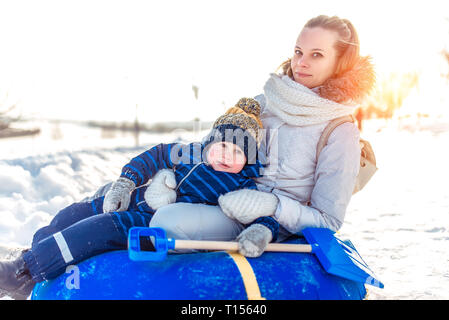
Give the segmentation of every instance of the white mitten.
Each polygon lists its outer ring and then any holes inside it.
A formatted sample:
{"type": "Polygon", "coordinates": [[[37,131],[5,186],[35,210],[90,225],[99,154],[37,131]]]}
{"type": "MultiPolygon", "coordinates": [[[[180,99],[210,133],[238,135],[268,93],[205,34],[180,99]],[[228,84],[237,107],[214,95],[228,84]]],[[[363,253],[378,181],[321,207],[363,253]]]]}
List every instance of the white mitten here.
{"type": "Polygon", "coordinates": [[[271,242],[272,238],[272,233],[270,229],[265,226],[261,224],[255,223],[250,226],[246,229],[241,232],[237,238],[239,246],[239,253],[247,257],[259,257],[264,251],[267,245],[271,242]]]}
{"type": "Polygon", "coordinates": [[[175,189],[177,185],[176,180],[174,173],[171,169],[162,169],[156,173],[147,189],[144,194],[144,198],[146,202],[152,209],[156,210],[163,206],[170,204],[175,202],[177,195],[175,189]]]}
{"type": "Polygon", "coordinates": [[[219,197],[218,202],[223,212],[230,218],[238,221],[243,224],[248,224],[260,217],[267,216],[271,216],[275,213],[279,200],[274,194],[250,189],[240,189],[242,190],[233,191],[219,197]]]}
{"type": "Polygon", "coordinates": [[[135,187],[135,183],[129,179],[120,177],[117,181],[113,183],[109,191],[106,193],[103,204],[103,212],[106,213],[116,211],[123,211],[127,210],[130,202],[131,193],[135,187]]]}

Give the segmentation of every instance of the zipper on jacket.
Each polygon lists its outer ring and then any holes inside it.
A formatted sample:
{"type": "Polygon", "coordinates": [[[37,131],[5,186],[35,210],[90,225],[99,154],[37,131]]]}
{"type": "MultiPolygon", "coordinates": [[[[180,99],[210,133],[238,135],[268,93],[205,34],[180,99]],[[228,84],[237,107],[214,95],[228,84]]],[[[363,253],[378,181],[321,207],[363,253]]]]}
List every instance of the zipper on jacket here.
{"type": "MultiPolygon", "coordinates": [[[[134,191],[138,189],[143,187],[147,187],[149,186],[151,182],[147,182],[147,183],[142,185],[135,188],[134,191]]],[[[136,205],[138,207],[143,203],[147,202],[144,200],[139,201],[136,205]]]]}
{"type": "Polygon", "coordinates": [[[187,174],[179,183],[176,188],[175,191],[177,191],[181,185],[190,174],[200,165],[204,163],[205,162],[200,162],[194,166],[187,174]]]}

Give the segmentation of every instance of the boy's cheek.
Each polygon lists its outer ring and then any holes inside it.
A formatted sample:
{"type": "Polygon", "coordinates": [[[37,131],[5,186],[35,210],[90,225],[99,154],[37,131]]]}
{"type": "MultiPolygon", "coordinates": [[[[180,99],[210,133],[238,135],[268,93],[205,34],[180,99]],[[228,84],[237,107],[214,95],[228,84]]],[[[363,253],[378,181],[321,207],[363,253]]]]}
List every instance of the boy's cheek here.
{"type": "Polygon", "coordinates": [[[206,158],[209,163],[213,163],[216,159],[216,154],[215,150],[211,149],[208,153],[206,158]]]}
{"type": "Polygon", "coordinates": [[[245,164],[243,161],[242,163],[240,159],[238,162],[234,163],[232,167],[233,171],[237,173],[238,172],[240,172],[243,168],[245,164]]]}

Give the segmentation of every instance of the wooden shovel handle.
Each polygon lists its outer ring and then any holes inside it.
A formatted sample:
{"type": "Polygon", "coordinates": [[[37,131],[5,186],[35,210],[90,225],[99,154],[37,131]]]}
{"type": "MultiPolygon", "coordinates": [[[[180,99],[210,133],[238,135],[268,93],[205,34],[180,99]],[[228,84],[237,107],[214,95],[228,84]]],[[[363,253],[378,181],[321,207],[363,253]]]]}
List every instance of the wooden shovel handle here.
{"type": "MultiPolygon", "coordinates": [[[[188,240],[175,240],[175,249],[185,249],[208,250],[215,250],[219,251],[223,250],[228,251],[238,251],[238,242],[216,241],[210,241],[188,240]]],[[[276,252],[299,252],[308,253],[312,252],[312,246],[307,244],[296,244],[274,243],[269,243],[265,249],[265,251],[276,252]]]]}

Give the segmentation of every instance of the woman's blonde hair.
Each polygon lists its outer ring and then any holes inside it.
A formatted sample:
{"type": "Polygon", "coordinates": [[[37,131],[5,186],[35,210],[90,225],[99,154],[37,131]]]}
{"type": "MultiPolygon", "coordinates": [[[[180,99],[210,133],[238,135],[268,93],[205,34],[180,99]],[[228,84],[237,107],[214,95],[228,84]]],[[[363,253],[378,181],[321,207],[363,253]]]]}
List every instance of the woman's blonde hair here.
{"type": "MultiPolygon", "coordinates": [[[[340,19],[339,17],[335,16],[330,17],[325,15],[321,15],[311,19],[305,24],[303,28],[309,28],[320,27],[324,29],[337,32],[340,37],[338,41],[335,44],[335,48],[337,52],[337,63],[335,72],[333,77],[337,78],[347,71],[352,69],[359,59],[359,39],[356,30],[350,21],[346,19],[340,19]]],[[[291,78],[293,78],[291,67],[291,58],[279,65],[278,71],[281,68],[283,73],[287,75],[291,78]]]]}

